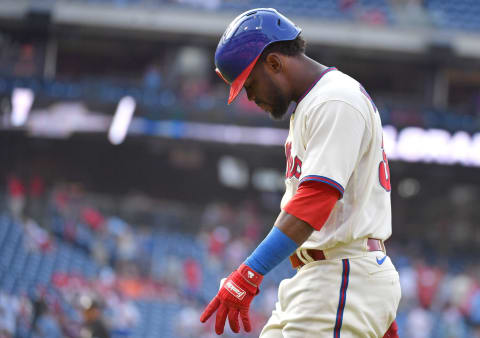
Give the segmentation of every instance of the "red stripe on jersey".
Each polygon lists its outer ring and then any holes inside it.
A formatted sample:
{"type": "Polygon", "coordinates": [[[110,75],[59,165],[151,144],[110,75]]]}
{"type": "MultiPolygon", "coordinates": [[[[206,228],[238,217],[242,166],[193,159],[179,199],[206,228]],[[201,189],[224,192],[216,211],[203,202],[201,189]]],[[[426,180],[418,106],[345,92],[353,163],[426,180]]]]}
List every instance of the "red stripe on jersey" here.
{"type": "Polygon", "coordinates": [[[337,200],[341,198],[341,195],[337,189],[323,182],[313,181],[306,181],[301,184],[294,195],[283,209],[286,212],[306,222],[316,230],[320,230],[323,226],[328,218],[337,200]]]}
{"type": "Polygon", "coordinates": [[[306,176],[300,181],[300,185],[301,185],[306,181],[312,180],[326,183],[334,187],[339,190],[342,196],[344,192],[344,189],[341,184],[327,177],[315,175],[308,175],[310,176],[306,176]]]}

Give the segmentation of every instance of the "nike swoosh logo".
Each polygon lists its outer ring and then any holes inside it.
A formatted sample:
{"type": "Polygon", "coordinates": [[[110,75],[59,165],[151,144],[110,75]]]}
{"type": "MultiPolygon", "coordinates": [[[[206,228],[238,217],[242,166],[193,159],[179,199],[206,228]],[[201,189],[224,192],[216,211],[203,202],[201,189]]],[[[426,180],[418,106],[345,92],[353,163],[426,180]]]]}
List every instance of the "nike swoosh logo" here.
{"type": "Polygon", "coordinates": [[[376,260],[379,265],[382,265],[384,262],[387,256],[384,256],[384,257],[380,259],[377,257],[376,260]]]}

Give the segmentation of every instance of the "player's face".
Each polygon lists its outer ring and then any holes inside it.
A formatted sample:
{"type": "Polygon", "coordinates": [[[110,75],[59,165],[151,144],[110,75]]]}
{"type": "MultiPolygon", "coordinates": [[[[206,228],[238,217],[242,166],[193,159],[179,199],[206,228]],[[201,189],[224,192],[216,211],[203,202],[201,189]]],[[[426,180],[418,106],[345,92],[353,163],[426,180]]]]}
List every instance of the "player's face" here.
{"type": "Polygon", "coordinates": [[[282,89],[263,68],[262,64],[258,64],[254,68],[248,78],[245,82],[244,86],[249,100],[254,102],[262,109],[268,112],[273,119],[279,120],[286,114],[290,101],[284,93],[282,89]]]}

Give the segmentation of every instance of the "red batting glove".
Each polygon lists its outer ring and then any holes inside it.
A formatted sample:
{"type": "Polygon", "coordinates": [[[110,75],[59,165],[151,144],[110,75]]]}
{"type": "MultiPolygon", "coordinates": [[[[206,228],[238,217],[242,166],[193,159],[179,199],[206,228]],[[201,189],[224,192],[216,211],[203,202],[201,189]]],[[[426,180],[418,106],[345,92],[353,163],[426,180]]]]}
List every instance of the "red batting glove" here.
{"type": "Polygon", "coordinates": [[[251,327],[249,316],[249,309],[251,301],[259,292],[259,286],[264,276],[256,272],[243,263],[239,268],[230,275],[221,286],[217,294],[205,309],[200,318],[201,323],[205,323],[216,310],[215,332],[219,335],[223,333],[227,314],[231,329],[237,334],[240,330],[238,314],[242,320],[245,331],[250,333],[251,327]]]}

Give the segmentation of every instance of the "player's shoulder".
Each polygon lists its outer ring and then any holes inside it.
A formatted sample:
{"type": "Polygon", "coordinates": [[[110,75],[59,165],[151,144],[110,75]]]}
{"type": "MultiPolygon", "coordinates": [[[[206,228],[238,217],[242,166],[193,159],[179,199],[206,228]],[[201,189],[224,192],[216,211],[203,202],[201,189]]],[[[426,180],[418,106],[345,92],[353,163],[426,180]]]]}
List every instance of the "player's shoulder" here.
{"type": "Polygon", "coordinates": [[[338,70],[330,71],[312,90],[310,94],[312,94],[305,97],[305,107],[313,108],[318,107],[327,102],[331,101],[342,102],[354,108],[363,114],[367,112],[369,108],[365,98],[365,94],[362,92],[363,88],[360,83],[353,78],[338,70]]]}

